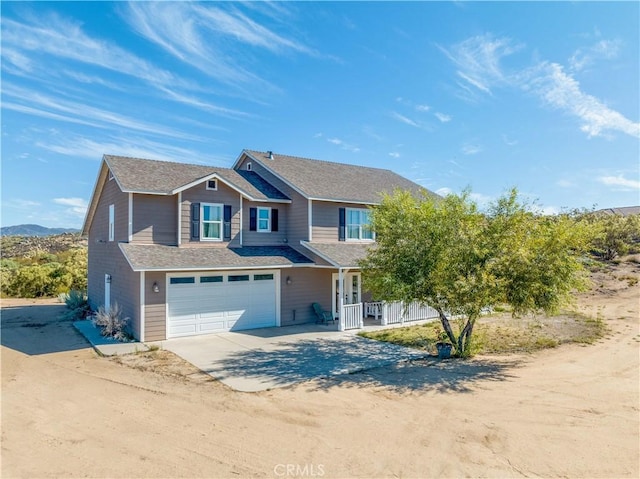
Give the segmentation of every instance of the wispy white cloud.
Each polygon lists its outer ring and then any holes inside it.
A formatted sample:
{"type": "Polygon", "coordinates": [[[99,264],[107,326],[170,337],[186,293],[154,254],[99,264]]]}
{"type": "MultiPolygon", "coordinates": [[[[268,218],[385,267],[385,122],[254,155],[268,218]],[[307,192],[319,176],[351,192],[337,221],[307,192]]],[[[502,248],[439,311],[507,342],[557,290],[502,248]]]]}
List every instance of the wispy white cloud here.
{"type": "Polygon", "coordinates": [[[557,181],[556,180],[556,185],[562,188],[571,188],[575,186],[575,185],[576,184],[571,181],[565,179],[561,179],[557,181]]]}
{"type": "Polygon", "coordinates": [[[580,88],[579,82],[565,72],[560,64],[552,63],[542,63],[535,68],[534,78],[531,82],[532,88],[545,103],[554,108],[562,110],[578,118],[583,125],[579,128],[590,136],[598,136],[609,130],[618,131],[640,138],[640,123],[635,123],[616,111],[611,109],[596,98],[583,92],[580,88]]]}
{"type": "Polygon", "coordinates": [[[336,145],[343,149],[351,152],[356,153],[360,151],[360,148],[354,145],[347,143],[342,140],[338,138],[327,138],[327,141],[332,144],[336,145]]]}
{"type": "MultiPolygon", "coordinates": [[[[479,93],[492,94],[492,89],[499,87],[512,87],[536,94],[547,105],[576,117],[581,123],[581,129],[589,136],[598,136],[610,131],[618,131],[636,137],[640,137],[640,123],[635,123],[596,98],[582,91],[579,82],[569,74],[557,63],[541,61],[527,68],[508,71],[501,66],[501,59],[523,48],[507,38],[496,38],[489,34],[470,38],[447,49],[441,48],[457,67],[457,76],[464,81],[458,84],[465,87],[464,95],[471,96],[479,93]]],[[[617,54],[617,43],[599,42],[591,51],[610,56],[617,54]]]]}
{"type": "Polygon", "coordinates": [[[173,128],[141,121],[106,110],[94,107],[86,103],[80,103],[46,95],[42,93],[25,89],[6,82],[3,85],[3,94],[7,97],[24,103],[9,102],[3,107],[39,116],[88,125],[96,127],[115,129],[119,130],[123,128],[161,136],[169,136],[174,138],[187,139],[197,141],[201,139],[196,136],[173,128]]]}
{"type": "Polygon", "coordinates": [[[420,105],[416,105],[415,108],[416,110],[422,112],[426,112],[430,110],[432,108],[428,105],[424,104],[418,104],[420,105]]]}
{"type": "Polygon", "coordinates": [[[501,65],[501,59],[521,49],[522,45],[514,44],[509,38],[495,38],[491,33],[473,37],[454,45],[448,49],[441,47],[442,50],[458,68],[456,73],[463,81],[487,94],[491,94],[491,89],[496,85],[503,84],[507,79],[501,65]]]}
{"type": "Polygon", "coordinates": [[[640,181],[634,179],[630,179],[626,178],[622,175],[618,175],[616,176],[602,176],[597,178],[598,181],[603,184],[609,186],[617,187],[621,187],[625,189],[640,189],[640,181]]]}
{"type": "Polygon", "coordinates": [[[446,123],[451,121],[452,120],[452,116],[439,112],[435,112],[434,114],[439,121],[443,123],[446,123]]]}
{"type": "Polygon", "coordinates": [[[474,144],[466,144],[461,147],[461,152],[466,155],[474,155],[479,153],[482,151],[482,147],[480,145],[474,144]]]}
{"type": "Polygon", "coordinates": [[[400,156],[401,156],[399,152],[389,152],[391,153],[387,154],[393,158],[400,158],[400,156]]]}
{"type": "Polygon", "coordinates": [[[435,193],[442,196],[446,196],[453,193],[453,191],[451,188],[447,187],[442,187],[436,190],[435,189],[435,193]]]}
{"type": "Polygon", "coordinates": [[[237,46],[248,46],[270,51],[275,54],[295,52],[307,55],[319,56],[318,52],[299,41],[279,34],[256,22],[241,12],[237,5],[229,3],[155,2],[129,2],[122,16],[135,31],[148,40],[154,43],[185,63],[226,84],[234,86],[238,83],[258,83],[274,91],[277,87],[264,80],[252,70],[240,64],[239,56],[233,54],[237,46]]]}
{"type": "Polygon", "coordinates": [[[3,199],[2,204],[2,208],[9,208],[21,210],[30,210],[34,208],[38,207],[42,204],[35,201],[16,198],[10,199],[3,199]]]}
{"type": "Polygon", "coordinates": [[[152,141],[141,137],[132,137],[114,136],[101,141],[82,137],[73,137],[57,138],[53,141],[40,140],[36,142],[36,146],[45,150],[63,155],[99,161],[103,154],[109,154],[133,157],[159,159],[191,163],[215,163],[221,165],[228,164],[229,159],[216,157],[209,154],[206,155],[196,150],[181,147],[176,145],[152,141]]]}
{"type": "Polygon", "coordinates": [[[420,128],[420,124],[417,122],[401,114],[396,112],[392,112],[392,117],[397,120],[408,125],[418,128],[420,128]]]}
{"type": "Polygon", "coordinates": [[[518,141],[516,140],[511,139],[505,134],[503,134],[502,137],[504,143],[509,146],[514,146],[518,144],[518,141]]]}
{"type": "Polygon", "coordinates": [[[70,214],[80,218],[84,218],[88,204],[87,201],[81,198],[72,197],[70,198],[54,198],[53,202],[60,205],[67,206],[66,212],[70,214]]]}
{"type": "Polygon", "coordinates": [[[609,60],[617,57],[622,46],[622,41],[618,39],[609,40],[603,39],[593,45],[585,49],[579,49],[575,51],[569,59],[569,66],[572,71],[581,71],[592,65],[597,61],[601,59],[609,60]]]}

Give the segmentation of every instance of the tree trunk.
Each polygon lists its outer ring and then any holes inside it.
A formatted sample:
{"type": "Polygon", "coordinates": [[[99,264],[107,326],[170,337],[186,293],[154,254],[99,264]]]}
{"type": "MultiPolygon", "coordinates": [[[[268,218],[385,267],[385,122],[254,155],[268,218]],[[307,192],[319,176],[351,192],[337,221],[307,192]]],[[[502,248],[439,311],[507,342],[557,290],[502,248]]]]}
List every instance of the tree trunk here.
{"type": "Polygon", "coordinates": [[[466,323],[462,331],[459,336],[458,341],[458,352],[461,357],[466,357],[470,356],[470,343],[476,318],[468,318],[466,323]]]}
{"type": "Polygon", "coordinates": [[[442,310],[438,309],[437,309],[441,322],[443,328],[451,342],[454,346],[458,343],[457,342],[454,334],[452,330],[448,319],[442,310]]]}

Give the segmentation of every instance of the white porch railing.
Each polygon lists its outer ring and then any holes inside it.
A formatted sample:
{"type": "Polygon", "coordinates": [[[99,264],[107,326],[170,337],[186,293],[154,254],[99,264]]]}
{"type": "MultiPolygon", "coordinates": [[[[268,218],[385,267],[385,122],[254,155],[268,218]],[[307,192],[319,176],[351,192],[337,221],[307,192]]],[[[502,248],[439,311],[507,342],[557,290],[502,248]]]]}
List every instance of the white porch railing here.
{"type": "Polygon", "coordinates": [[[398,324],[403,324],[407,322],[430,319],[437,318],[439,317],[438,312],[432,307],[415,302],[407,304],[403,302],[395,302],[391,303],[382,303],[381,310],[381,325],[398,324]]]}
{"type": "Polygon", "coordinates": [[[359,329],[363,327],[363,303],[356,303],[354,304],[345,304],[341,305],[341,312],[339,320],[339,329],[342,331],[352,329],[359,329]]]}

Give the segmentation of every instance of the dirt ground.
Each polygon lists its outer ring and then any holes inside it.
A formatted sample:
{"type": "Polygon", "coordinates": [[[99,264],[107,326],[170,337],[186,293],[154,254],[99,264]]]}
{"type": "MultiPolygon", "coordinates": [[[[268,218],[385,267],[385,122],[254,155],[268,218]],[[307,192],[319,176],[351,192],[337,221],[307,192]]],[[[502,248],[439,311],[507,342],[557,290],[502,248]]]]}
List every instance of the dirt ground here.
{"type": "Polygon", "coordinates": [[[478,357],[470,361],[416,362],[259,393],[235,393],[161,350],[153,360],[121,361],[98,357],[68,322],[55,319],[64,307],[53,301],[2,300],[2,477],[390,477],[640,477],[639,401],[640,365],[640,305],[639,264],[625,263],[614,270],[604,269],[594,275],[595,289],[579,297],[578,310],[607,321],[611,333],[594,345],[567,345],[529,355],[478,357]]]}

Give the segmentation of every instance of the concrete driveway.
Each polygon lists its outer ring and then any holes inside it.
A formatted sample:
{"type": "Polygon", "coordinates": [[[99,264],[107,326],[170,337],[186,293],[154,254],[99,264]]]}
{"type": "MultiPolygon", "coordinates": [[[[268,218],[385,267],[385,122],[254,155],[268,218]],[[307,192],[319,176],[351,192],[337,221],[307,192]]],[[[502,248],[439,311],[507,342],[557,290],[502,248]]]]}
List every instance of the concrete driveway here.
{"type": "Polygon", "coordinates": [[[176,354],[237,391],[252,392],[291,385],[299,382],[336,375],[351,373],[428,356],[425,352],[363,338],[356,335],[354,331],[340,332],[327,330],[314,324],[223,333],[167,340],[155,344],[176,354]]]}

